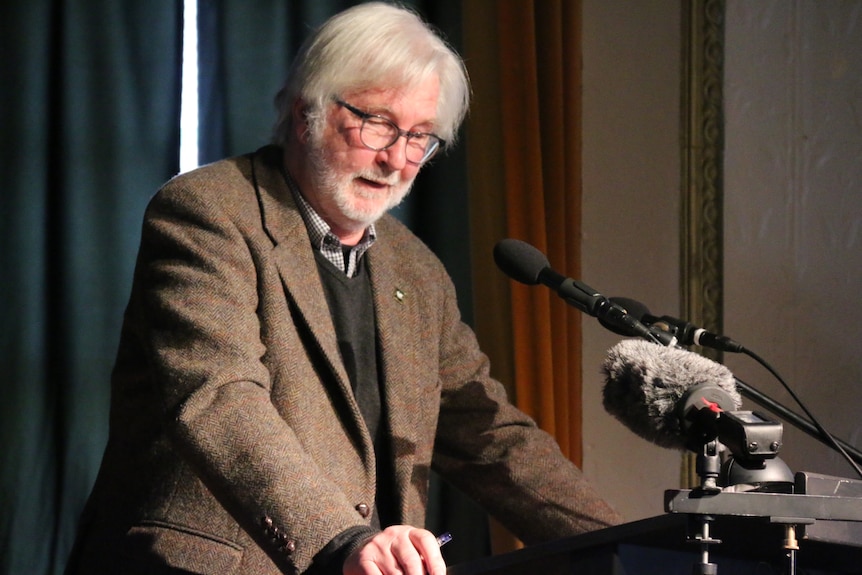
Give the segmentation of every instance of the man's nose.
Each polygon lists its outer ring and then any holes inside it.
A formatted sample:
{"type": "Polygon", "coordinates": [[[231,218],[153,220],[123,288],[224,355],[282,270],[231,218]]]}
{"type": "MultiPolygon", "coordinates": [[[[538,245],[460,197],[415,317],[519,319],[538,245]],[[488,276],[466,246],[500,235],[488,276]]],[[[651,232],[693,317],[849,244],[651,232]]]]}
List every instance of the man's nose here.
{"type": "Polygon", "coordinates": [[[388,168],[397,172],[403,169],[408,164],[406,156],[407,139],[402,135],[389,147],[383,150],[378,153],[378,161],[385,163],[388,168]]]}

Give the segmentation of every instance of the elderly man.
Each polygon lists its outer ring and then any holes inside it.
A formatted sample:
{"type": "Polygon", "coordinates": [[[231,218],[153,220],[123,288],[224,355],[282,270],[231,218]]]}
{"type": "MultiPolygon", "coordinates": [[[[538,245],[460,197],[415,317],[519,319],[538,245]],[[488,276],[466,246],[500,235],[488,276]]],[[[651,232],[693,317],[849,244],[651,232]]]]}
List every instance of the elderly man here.
{"type": "Polygon", "coordinates": [[[277,101],[280,113],[273,145],[178,176],[161,188],[146,211],[139,255],[112,382],[111,430],[102,468],[84,514],[68,573],[188,573],[236,574],[312,573],[442,575],[446,569],[434,535],[423,529],[431,468],[469,495],[528,543],[604,527],[618,520],[546,434],[507,401],[503,387],[488,376],[488,362],[458,312],[453,285],[436,256],[386,211],[402,201],[423,165],[453,141],[468,107],[469,87],[461,59],[411,11],[386,4],[368,2],[333,17],[306,42],[277,101]]]}

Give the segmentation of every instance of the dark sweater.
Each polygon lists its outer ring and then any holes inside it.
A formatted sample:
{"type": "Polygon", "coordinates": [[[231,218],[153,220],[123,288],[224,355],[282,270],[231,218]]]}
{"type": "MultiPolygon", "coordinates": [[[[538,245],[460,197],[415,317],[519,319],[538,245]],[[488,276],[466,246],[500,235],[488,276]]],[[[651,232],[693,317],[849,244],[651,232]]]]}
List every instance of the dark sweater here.
{"type": "Polygon", "coordinates": [[[358,263],[357,274],[350,279],[317,251],[315,252],[320,276],[335,328],[340,352],[357,402],[374,445],[377,464],[377,494],[372,526],[378,528],[397,523],[397,502],[393,500],[391,459],[386,430],[386,423],[381,396],[383,392],[378,375],[378,363],[375,315],[370,281],[363,257],[358,263]]]}

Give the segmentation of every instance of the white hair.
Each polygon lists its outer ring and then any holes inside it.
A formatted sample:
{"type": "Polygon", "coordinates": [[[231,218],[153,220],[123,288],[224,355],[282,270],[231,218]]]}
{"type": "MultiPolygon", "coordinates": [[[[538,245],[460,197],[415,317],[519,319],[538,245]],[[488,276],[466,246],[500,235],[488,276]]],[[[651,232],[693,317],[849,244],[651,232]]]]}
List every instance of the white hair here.
{"type": "Polygon", "coordinates": [[[276,97],[278,118],[274,131],[274,142],[285,145],[293,128],[292,109],[295,102],[301,99],[305,104],[310,130],[320,125],[321,116],[333,99],[347,92],[378,89],[413,87],[435,75],[439,80],[440,92],[437,107],[437,134],[449,143],[456,139],[457,131],[467,112],[470,96],[469,82],[463,61],[454,50],[426,23],[414,12],[404,7],[382,2],[368,2],[350,8],[331,17],[304,42],[294,61],[285,84],[276,97]]]}

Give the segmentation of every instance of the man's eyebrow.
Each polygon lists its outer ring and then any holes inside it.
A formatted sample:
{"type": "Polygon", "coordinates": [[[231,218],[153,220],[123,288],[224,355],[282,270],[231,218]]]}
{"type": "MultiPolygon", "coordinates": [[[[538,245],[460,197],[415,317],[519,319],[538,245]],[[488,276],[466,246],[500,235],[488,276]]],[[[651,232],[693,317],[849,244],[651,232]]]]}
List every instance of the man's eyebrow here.
{"type": "MultiPolygon", "coordinates": [[[[363,109],[366,112],[383,116],[398,124],[398,122],[395,122],[396,113],[386,106],[383,106],[376,109],[370,108],[363,109]]],[[[410,128],[426,126],[432,129],[437,126],[436,118],[432,119],[427,119],[413,124],[410,128]]]]}

